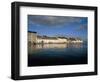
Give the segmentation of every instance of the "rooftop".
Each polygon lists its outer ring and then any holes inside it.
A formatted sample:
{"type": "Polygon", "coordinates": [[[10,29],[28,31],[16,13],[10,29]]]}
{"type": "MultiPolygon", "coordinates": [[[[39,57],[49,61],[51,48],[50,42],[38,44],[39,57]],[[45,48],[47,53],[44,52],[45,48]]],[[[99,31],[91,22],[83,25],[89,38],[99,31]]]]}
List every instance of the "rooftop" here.
{"type": "Polygon", "coordinates": [[[32,31],[28,31],[28,33],[38,33],[33,31],[32,31]]]}

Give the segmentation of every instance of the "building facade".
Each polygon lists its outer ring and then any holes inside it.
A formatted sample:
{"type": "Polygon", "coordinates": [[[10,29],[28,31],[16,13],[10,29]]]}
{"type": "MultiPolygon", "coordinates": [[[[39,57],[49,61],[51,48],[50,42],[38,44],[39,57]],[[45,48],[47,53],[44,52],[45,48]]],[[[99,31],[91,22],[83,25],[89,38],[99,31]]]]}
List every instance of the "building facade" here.
{"type": "Polygon", "coordinates": [[[28,41],[29,43],[38,44],[48,44],[57,43],[55,44],[60,43],[58,44],[62,43],[60,44],[65,43],[83,43],[83,41],[79,39],[73,38],[59,37],[54,37],[42,36],[38,36],[36,32],[30,32],[29,30],[28,35],[28,41]]]}
{"type": "Polygon", "coordinates": [[[36,43],[37,41],[37,33],[35,32],[28,31],[28,42],[31,43],[36,43]]]}

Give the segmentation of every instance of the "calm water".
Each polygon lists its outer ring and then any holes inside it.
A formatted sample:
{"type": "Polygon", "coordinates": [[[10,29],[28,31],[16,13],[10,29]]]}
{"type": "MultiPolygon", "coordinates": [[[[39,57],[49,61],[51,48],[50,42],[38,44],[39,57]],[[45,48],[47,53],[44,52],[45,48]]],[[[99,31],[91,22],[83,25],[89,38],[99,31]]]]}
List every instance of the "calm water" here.
{"type": "Polygon", "coordinates": [[[28,66],[47,66],[51,65],[49,66],[54,65],[67,65],[82,64],[87,64],[87,45],[85,44],[77,43],[77,44],[75,43],[71,44],[73,43],[70,43],[66,44],[47,44],[41,45],[43,44],[32,45],[32,44],[28,46],[28,66]]]}

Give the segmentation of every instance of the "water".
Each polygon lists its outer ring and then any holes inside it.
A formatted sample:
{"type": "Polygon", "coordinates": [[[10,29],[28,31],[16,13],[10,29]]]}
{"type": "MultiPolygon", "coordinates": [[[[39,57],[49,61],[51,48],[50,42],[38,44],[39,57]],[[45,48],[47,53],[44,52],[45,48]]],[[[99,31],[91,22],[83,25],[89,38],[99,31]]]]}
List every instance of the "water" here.
{"type": "Polygon", "coordinates": [[[85,64],[89,63],[87,61],[88,56],[87,55],[87,44],[79,43],[70,43],[66,44],[43,44],[45,45],[41,44],[34,45],[30,44],[32,45],[28,45],[28,66],[45,66],[60,65],[72,65],[81,64],[85,64]]]}

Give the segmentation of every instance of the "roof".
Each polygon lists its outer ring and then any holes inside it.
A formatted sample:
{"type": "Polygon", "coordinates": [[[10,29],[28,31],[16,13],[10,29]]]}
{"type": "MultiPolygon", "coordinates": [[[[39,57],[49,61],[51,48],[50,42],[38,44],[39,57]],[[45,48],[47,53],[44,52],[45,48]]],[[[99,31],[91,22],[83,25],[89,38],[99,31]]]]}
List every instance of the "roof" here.
{"type": "Polygon", "coordinates": [[[36,33],[38,32],[28,31],[30,33],[36,33]]]}
{"type": "Polygon", "coordinates": [[[43,37],[43,39],[54,39],[54,40],[58,38],[54,37],[43,37]]]}
{"type": "Polygon", "coordinates": [[[58,38],[63,39],[67,39],[69,38],[63,37],[59,37],[58,38]]]}
{"type": "Polygon", "coordinates": [[[56,37],[52,37],[44,36],[39,36],[39,35],[36,37],[43,39],[58,39],[56,37]]]}

